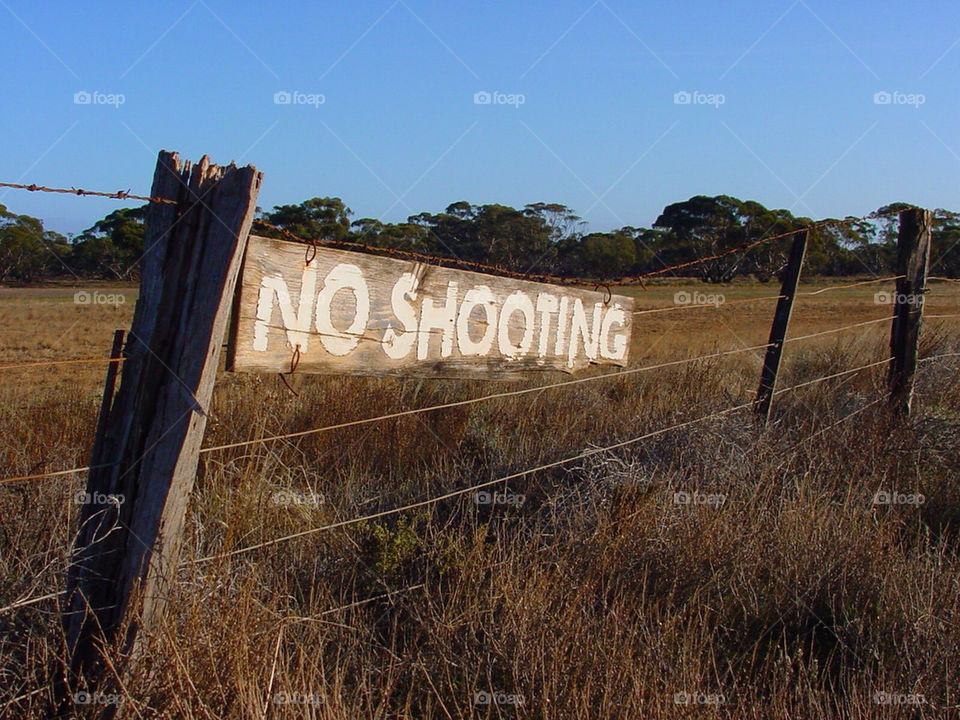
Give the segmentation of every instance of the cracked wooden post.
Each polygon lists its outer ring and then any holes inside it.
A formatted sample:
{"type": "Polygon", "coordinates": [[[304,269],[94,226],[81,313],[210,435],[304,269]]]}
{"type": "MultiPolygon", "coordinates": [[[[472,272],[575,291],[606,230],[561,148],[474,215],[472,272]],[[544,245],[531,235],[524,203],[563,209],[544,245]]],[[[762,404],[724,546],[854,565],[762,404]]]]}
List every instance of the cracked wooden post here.
{"type": "MultiPolygon", "coordinates": [[[[195,165],[163,150],[158,158],[150,196],[174,199],[176,204],[153,202],[149,206],[138,302],[124,352],[120,388],[110,410],[102,439],[91,458],[86,495],[68,577],[63,622],[69,655],[66,677],[61,679],[60,708],[75,712],[73,693],[107,691],[106,667],[115,672],[139,653],[138,631],[150,629],[162,614],[176,575],[185,510],[192,490],[222,343],[262,176],[254,167],[213,166],[206,156],[195,165]]],[[[114,716],[117,708],[104,707],[102,716],[114,716]]]]}
{"type": "Polygon", "coordinates": [[[888,377],[890,392],[890,405],[898,415],[906,416],[910,414],[917,359],[930,250],[932,215],[930,211],[915,208],[900,212],[896,274],[900,276],[896,282],[896,292],[891,337],[891,360],[888,377]]]}

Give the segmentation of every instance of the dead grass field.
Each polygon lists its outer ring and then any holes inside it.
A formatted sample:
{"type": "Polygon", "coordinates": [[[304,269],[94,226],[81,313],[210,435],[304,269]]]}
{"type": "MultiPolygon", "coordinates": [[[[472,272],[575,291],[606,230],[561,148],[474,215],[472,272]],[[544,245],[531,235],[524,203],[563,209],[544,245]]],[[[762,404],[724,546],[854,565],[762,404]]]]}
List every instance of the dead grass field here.
{"type": "MultiPolygon", "coordinates": [[[[903,423],[888,416],[881,401],[848,418],[884,394],[882,366],[777,396],[772,424],[760,430],[747,410],[666,433],[493,488],[523,501],[483,506],[470,495],[227,558],[193,562],[284,535],[410,503],[700,417],[751,400],[764,353],[753,351],[583,384],[203,455],[187,528],[184,564],[167,623],[150,639],[151,653],[120,697],[130,717],[239,718],[940,718],[960,716],[960,364],[954,356],[922,365],[912,417],[903,423]],[[874,503],[878,490],[923,502],[874,503]]],[[[223,375],[218,381],[205,446],[285,433],[522,387],[513,383],[292,376],[296,397],[274,376],[223,375]]],[[[86,465],[105,366],[64,365],[0,371],[0,477],[86,465]]],[[[631,367],[765,344],[775,301],[776,285],[656,285],[628,290],[637,299],[631,367]],[[665,312],[680,291],[724,294],[724,304],[665,312]]],[[[61,589],[84,478],[68,476],[0,487],[0,608],[61,589]]],[[[130,327],[136,288],[104,288],[126,298],[120,306],[74,304],[73,289],[0,289],[0,364],[106,356],[114,329],[130,327]]],[[[62,643],[55,599],[0,613],[0,717],[46,717],[62,643]]],[[[787,345],[781,383],[783,388],[886,357],[888,321],[787,345]]],[[[795,307],[791,337],[887,317],[891,307],[873,302],[884,283],[802,295],[795,307]]],[[[931,318],[925,323],[921,356],[960,352],[960,318],[931,318]]],[[[958,285],[934,284],[924,309],[927,316],[960,314],[958,285]]],[[[91,717],[103,706],[79,704],[77,717],[91,717]]],[[[565,379],[552,375],[530,380],[531,385],[565,379]]]]}

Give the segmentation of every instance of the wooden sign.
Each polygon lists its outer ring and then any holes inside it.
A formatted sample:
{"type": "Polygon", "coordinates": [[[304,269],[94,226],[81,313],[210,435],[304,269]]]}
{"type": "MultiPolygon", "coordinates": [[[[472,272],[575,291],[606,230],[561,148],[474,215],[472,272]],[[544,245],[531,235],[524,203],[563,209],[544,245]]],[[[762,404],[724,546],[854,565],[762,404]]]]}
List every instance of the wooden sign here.
{"type": "Polygon", "coordinates": [[[471,378],[514,377],[539,369],[573,372],[592,364],[626,366],[632,321],[632,298],[519,280],[355,252],[324,248],[312,249],[301,244],[251,235],[247,247],[227,362],[228,370],[252,372],[289,372],[295,362],[296,372],[363,375],[404,375],[471,378]]]}

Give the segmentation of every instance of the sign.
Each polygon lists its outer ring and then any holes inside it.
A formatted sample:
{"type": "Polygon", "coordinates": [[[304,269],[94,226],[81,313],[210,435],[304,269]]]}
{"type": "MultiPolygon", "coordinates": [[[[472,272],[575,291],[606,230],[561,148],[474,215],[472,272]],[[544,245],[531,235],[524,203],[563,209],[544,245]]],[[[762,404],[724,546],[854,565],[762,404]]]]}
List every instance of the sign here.
{"type": "Polygon", "coordinates": [[[357,252],[323,248],[312,249],[302,244],[250,235],[246,252],[227,360],[228,370],[252,372],[289,372],[295,362],[296,372],[365,375],[403,375],[470,378],[514,377],[541,369],[573,372],[593,364],[626,366],[632,322],[632,298],[446,268],[357,252]]]}

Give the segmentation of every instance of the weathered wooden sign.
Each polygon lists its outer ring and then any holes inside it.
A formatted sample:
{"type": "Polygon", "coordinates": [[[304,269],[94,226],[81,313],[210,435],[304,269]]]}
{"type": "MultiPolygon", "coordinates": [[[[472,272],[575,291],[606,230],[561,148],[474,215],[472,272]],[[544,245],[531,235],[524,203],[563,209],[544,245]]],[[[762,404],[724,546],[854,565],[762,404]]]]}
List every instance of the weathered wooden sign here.
{"type": "Polygon", "coordinates": [[[626,366],[630,342],[632,298],[519,280],[355,252],[323,248],[314,251],[301,244],[250,235],[228,354],[228,370],[255,372],[289,372],[296,355],[296,372],[365,375],[404,375],[471,378],[512,377],[536,370],[576,371],[592,364],[626,366]]]}

